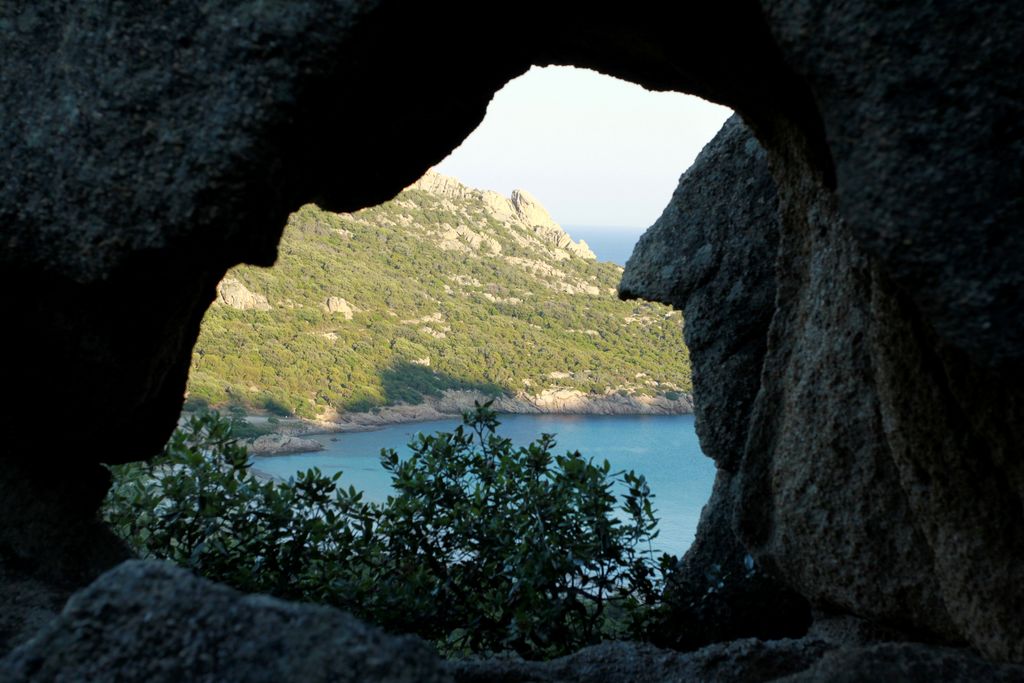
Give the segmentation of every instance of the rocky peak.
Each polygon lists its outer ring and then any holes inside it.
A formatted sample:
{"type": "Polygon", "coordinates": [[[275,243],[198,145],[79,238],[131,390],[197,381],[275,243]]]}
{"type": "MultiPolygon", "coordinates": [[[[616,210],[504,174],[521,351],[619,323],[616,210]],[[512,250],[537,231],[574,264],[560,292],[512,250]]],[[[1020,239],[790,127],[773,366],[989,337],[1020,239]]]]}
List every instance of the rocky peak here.
{"type": "Polygon", "coordinates": [[[587,259],[597,259],[595,255],[584,241],[575,242],[551,216],[547,210],[531,193],[522,189],[514,189],[510,197],[505,197],[494,191],[469,188],[453,177],[443,175],[429,169],[426,174],[406,189],[422,190],[448,199],[459,199],[473,197],[483,202],[488,212],[499,221],[505,223],[517,223],[531,229],[541,241],[551,244],[577,257],[587,259]]]}
{"type": "Polygon", "coordinates": [[[584,241],[576,243],[572,239],[550,215],[544,206],[530,193],[521,189],[515,189],[511,195],[511,203],[520,222],[531,227],[536,234],[542,239],[552,243],[578,257],[589,259],[596,259],[595,255],[584,241]]]}
{"type": "Polygon", "coordinates": [[[422,191],[452,199],[458,199],[463,198],[471,194],[471,190],[455,178],[441,174],[429,169],[423,176],[408,188],[422,191]]]}
{"type": "Polygon", "coordinates": [[[511,193],[511,202],[521,222],[534,227],[552,229],[561,232],[561,227],[555,222],[542,204],[531,194],[525,190],[517,189],[511,193]]]}

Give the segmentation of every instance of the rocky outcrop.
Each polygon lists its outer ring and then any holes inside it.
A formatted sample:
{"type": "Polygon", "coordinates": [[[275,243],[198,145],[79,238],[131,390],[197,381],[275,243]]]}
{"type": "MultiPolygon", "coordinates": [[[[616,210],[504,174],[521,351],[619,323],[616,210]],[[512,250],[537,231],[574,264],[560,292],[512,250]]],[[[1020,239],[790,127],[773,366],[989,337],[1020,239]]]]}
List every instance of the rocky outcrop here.
{"type": "Polygon", "coordinates": [[[344,613],[324,607],[287,602],[260,595],[247,596],[200,578],[169,563],[153,561],[126,562],[74,596],[55,619],[31,641],[0,661],[0,679],[10,683],[20,682],[125,680],[176,683],[180,681],[312,682],[371,681],[413,683],[451,680],[430,646],[414,637],[391,636],[344,613]]]}
{"type": "Polygon", "coordinates": [[[738,426],[746,424],[757,391],[776,294],[775,263],[779,239],[778,195],[769,170],[766,153],[737,116],[732,117],[682,178],[667,208],[655,224],[641,237],[626,267],[619,289],[623,297],[657,298],[683,311],[685,340],[691,355],[695,401],[695,422],[703,451],[727,472],[735,472],[744,445],[745,431],[738,426]]]}
{"type": "Polygon", "coordinates": [[[683,311],[685,339],[691,355],[696,427],[703,452],[715,460],[718,469],[713,493],[703,512],[694,543],[676,569],[667,594],[673,614],[659,630],[661,644],[691,649],[705,643],[741,637],[791,637],[803,635],[811,621],[807,602],[760,567],[755,571],[746,547],[736,538],[737,475],[766,351],[767,336],[776,298],[775,260],[780,234],[777,193],[765,152],[739,118],[734,115],[683,176],[669,204],[657,222],[641,237],[626,267],[619,289],[623,296],[659,299],[683,311]]]}
{"type": "MultiPolygon", "coordinates": [[[[772,194],[754,138],[735,120],[726,126],[682,181],[670,207],[637,248],[624,274],[622,291],[683,306],[691,354],[702,444],[721,466],[713,502],[730,512],[708,511],[702,534],[722,541],[721,525],[728,524],[755,558],[790,587],[819,606],[838,609],[947,640],[965,640],[993,657],[1021,659],[1024,630],[1012,614],[1024,598],[1019,586],[1024,568],[1010,559],[1024,543],[1018,535],[1019,499],[1017,460],[1008,457],[1007,435],[1015,430],[1018,388],[999,382],[983,367],[995,358],[974,362],[923,321],[923,314],[856,237],[825,185],[795,183],[793,176],[815,177],[779,162],[773,171],[781,193],[781,221],[776,221],[772,194]],[[991,400],[979,397],[977,386],[990,386],[991,400]],[[965,491],[987,491],[983,504],[965,491]]],[[[697,542],[689,558],[697,568],[729,548],[709,542],[710,554],[697,542]]]]}
{"type": "Polygon", "coordinates": [[[664,396],[621,395],[615,392],[604,394],[588,394],[577,390],[563,389],[549,389],[536,394],[501,395],[496,397],[474,390],[445,390],[439,397],[425,397],[422,403],[387,406],[364,412],[326,413],[317,424],[329,431],[374,428],[400,423],[427,421],[461,416],[464,411],[471,410],[475,404],[491,401],[493,409],[501,413],[516,414],[535,414],[636,415],[668,415],[687,414],[693,411],[692,396],[680,393],[675,399],[664,396]]]}
{"type": "Polygon", "coordinates": [[[347,320],[352,320],[354,313],[358,310],[344,298],[335,296],[328,297],[324,305],[327,312],[331,314],[340,313],[347,320]]]}
{"type": "Polygon", "coordinates": [[[238,280],[233,278],[225,278],[218,283],[216,290],[217,294],[215,303],[242,310],[256,310],[265,311],[271,308],[266,297],[251,291],[242,283],[238,280]]]}
{"type": "Polygon", "coordinates": [[[885,575],[861,565],[873,581],[900,574],[919,592],[894,597],[886,609],[936,633],[954,632],[990,657],[1024,661],[1024,563],[1019,562],[1024,542],[1024,381],[1024,232],[1023,98],[1019,64],[1024,57],[1024,10],[997,3],[941,6],[920,1],[887,9],[866,2],[808,12],[809,3],[766,3],[767,20],[781,48],[817,95],[832,162],[823,193],[797,181],[801,168],[781,163],[777,174],[790,212],[780,268],[791,284],[780,304],[770,337],[762,406],[755,414],[756,449],[768,454],[758,475],[785,482],[766,515],[764,487],[751,488],[744,501],[750,542],[777,557],[803,589],[868,614],[874,596],[862,573],[853,584],[855,595],[838,588],[844,577],[807,558],[793,544],[824,543],[838,567],[849,557],[861,558],[866,542],[879,547],[878,528],[890,549],[885,575]],[[849,506],[824,506],[820,498],[838,492],[849,495],[849,506]],[[966,62],[956,44],[987,45],[966,62]],[[929,49],[910,44],[907,35],[929,36],[929,49]],[[815,454],[813,473],[806,466],[808,450],[815,454]],[[943,74],[933,88],[924,74],[943,74]],[[784,407],[767,408],[785,395],[784,407]],[[807,498],[808,485],[821,492],[807,498]]]}
{"type": "MultiPolygon", "coordinates": [[[[592,260],[597,258],[584,241],[575,242],[550,215],[546,208],[530,193],[521,189],[513,190],[510,197],[505,197],[494,191],[469,188],[456,179],[429,169],[421,178],[411,185],[409,189],[419,190],[454,200],[463,200],[470,198],[480,201],[490,215],[500,222],[519,225],[526,228],[534,234],[541,244],[562,251],[561,257],[567,259],[569,255],[592,260]]],[[[492,254],[501,252],[500,244],[488,238],[482,237],[464,226],[449,226],[443,236],[448,249],[477,250],[485,242],[492,254]],[[461,243],[460,238],[466,241],[469,249],[461,243]]]]}
{"type": "Polygon", "coordinates": [[[257,456],[266,456],[323,451],[326,447],[318,441],[280,433],[272,433],[259,436],[247,444],[247,448],[250,454],[257,456]]]}
{"type": "Polygon", "coordinates": [[[498,399],[495,405],[504,412],[521,413],[545,413],[611,415],[650,414],[681,414],[693,412],[692,397],[687,394],[680,394],[676,399],[663,396],[649,396],[612,392],[600,395],[590,394],[574,389],[544,389],[536,394],[520,394],[513,398],[498,399]]]}
{"type": "MultiPolygon", "coordinates": [[[[429,169],[424,175],[410,185],[408,189],[419,190],[451,199],[461,200],[469,196],[473,191],[455,178],[438,173],[429,169]]],[[[490,194],[500,196],[496,193],[491,192],[490,194]]]]}
{"type": "Polygon", "coordinates": [[[58,618],[48,624],[31,640],[0,660],[0,678],[11,683],[75,680],[143,680],[155,683],[184,681],[307,682],[369,681],[415,683],[571,682],[575,683],[701,681],[744,683],[763,681],[877,680],[974,682],[1020,680],[1024,667],[994,665],[965,650],[904,643],[842,641],[820,635],[797,640],[739,640],[686,654],[633,643],[606,643],[551,662],[528,662],[514,658],[441,660],[428,644],[415,637],[389,635],[338,610],[314,605],[287,602],[262,595],[245,595],[205,580],[171,564],[157,561],[131,561],[120,565],[71,598],[58,618]]]}
{"type": "Polygon", "coordinates": [[[583,241],[575,243],[533,195],[523,189],[517,189],[512,192],[510,200],[516,216],[520,222],[529,227],[543,240],[554,244],[558,247],[564,249],[581,258],[596,259],[595,255],[583,241]]]}

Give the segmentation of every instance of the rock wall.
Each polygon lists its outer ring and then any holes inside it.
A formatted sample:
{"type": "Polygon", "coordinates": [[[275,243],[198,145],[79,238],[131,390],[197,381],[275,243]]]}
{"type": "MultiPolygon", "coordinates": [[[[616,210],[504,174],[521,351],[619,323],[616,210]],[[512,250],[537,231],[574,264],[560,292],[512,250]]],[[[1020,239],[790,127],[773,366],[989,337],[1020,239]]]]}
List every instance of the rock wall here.
{"type": "Polygon", "coordinates": [[[804,593],[865,615],[885,616],[941,637],[956,634],[992,658],[1024,660],[1022,567],[1024,473],[1020,442],[1024,308],[1021,304],[1022,138],[1024,102],[1018,65],[1024,56],[1024,10],[998,5],[912,3],[883,8],[871,3],[854,3],[826,10],[798,2],[766,3],[766,17],[789,62],[814,91],[833,165],[817,174],[822,188],[815,190],[806,167],[787,158],[772,135],[764,135],[781,191],[785,232],[778,268],[790,285],[780,292],[743,468],[763,481],[743,495],[743,537],[771,557],[804,593]],[[864,563],[865,550],[883,551],[888,560],[864,563]],[[962,44],[982,46],[965,55],[962,44]]]}
{"type": "MultiPolygon", "coordinates": [[[[622,292],[672,303],[685,309],[702,443],[721,469],[715,500],[747,549],[783,581],[820,608],[850,612],[936,639],[966,641],[993,658],[1024,659],[1024,626],[1016,616],[1023,605],[1021,441],[1020,347],[1008,343],[1024,310],[1015,302],[1018,249],[992,254],[992,245],[1014,245],[1022,215],[1019,196],[1009,191],[988,151],[1005,160],[1011,180],[1020,168],[1004,158],[1013,152],[998,144],[1006,120],[1020,109],[997,90],[984,98],[973,83],[975,118],[954,125],[930,89],[919,96],[895,85],[912,78],[904,69],[944,68],[954,72],[953,92],[965,77],[946,47],[926,56],[910,55],[895,26],[886,25],[870,59],[891,82],[881,92],[850,72],[850,91],[835,92],[845,67],[822,75],[819,59],[804,57],[823,81],[821,103],[832,101],[842,112],[824,115],[829,156],[790,122],[750,120],[765,145],[779,194],[778,249],[764,249],[774,231],[763,191],[751,191],[752,173],[736,173],[754,140],[730,122],[684,178],[669,208],[638,246],[624,274],[622,292]],[[982,186],[958,187],[945,215],[943,199],[977,157],[982,186]],[[751,255],[771,253],[774,274],[749,263],[751,255]],[[865,153],[864,138],[877,141],[881,153],[865,153]],[[741,365],[746,383],[723,371],[741,365]],[[896,124],[886,127],[909,109],[916,118],[896,124]],[[895,56],[906,58],[893,74],[895,56]],[[734,296],[748,307],[731,307],[734,296]]],[[[809,12],[783,18],[779,31],[852,41],[870,26],[809,12]]],[[[965,20],[970,12],[939,17],[928,8],[883,19],[908,21],[919,31],[952,36],[952,21],[965,20]]],[[[791,39],[790,49],[834,61],[834,46],[791,39]]],[[[978,57],[992,75],[1007,73],[1009,52],[978,57]]]]}
{"type": "Polygon", "coordinates": [[[524,661],[515,657],[442,661],[428,644],[413,636],[394,636],[332,608],[243,594],[199,578],[169,563],[133,561],[124,563],[72,597],[61,612],[31,640],[0,660],[0,678],[9,683],[122,680],[174,683],[181,681],[220,681],[269,682],[492,683],[496,681],[548,683],[719,681],[723,683],[755,683],[763,681],[943,680],[952,683],[1019,681],[1024,667],[993,664],[966,650],[887,641],[843,642],[824,630],[804,638],[763,642],[753,638],[712,645],[692,653],[680,653],[634,643],[605,643],[550,662],[524,661]]]}
{"type": "Polygon", "coordinates": [[[768,166],[767,154],[738,116],[732,116],[684,174],[665,212],[639,241],[627,265],[620,287],[622,297],[656,299],[683,311],[685,339],[691,355],[696,427],[703,452],[716,461],[717,475],[712,495],[702,514],[696,539],[674,575],[668,595],[674,614],[660,630],[664,644],[689,648],[707,642],[748,636],[775,637],[803,635],[810,622],[809,605],[762,568],[750,571],[747,547],[736,538],[736,501],[743,480],[739,475],[750,415],[758,390],[777,290],[775,266],[780,234],[778,194],[768,166]]]}
{"type": "MultiPolygon", "coordinates": [[[[338,2],[307,0],[286,3],[180,2],[154,11],[125,4],[15,2],[0,5],[0,172],[0,298],[8,318],[7,357],[0,374],[8,395],[0,414],[10,475],[1,482],[0,560],[15,559],[19,577],[49,577],[66,587],[86,581],[118,558],[91,515],[107,484],[97,463],[140,459],[156,451],[174,426],[199,321],[227,267],[241,261],[269,265],[287,213],[309,200],[343,212],[380,202],[408,185],[457,145],[479,122],[494,91],[531,64],[574,63],[653,87],[693,93],[735,108],[763,147],[778,194],[778,236],[757,227],[772,211],[755,181],[744,194],[707,163],[709,221],[682,205],[666,214],[684,236],[660,239],[694,270],[677,268],[665,253],[647,256],[670,271],[635,291],[694,307],[690,327],[702,438],[729,481],[717,494],[730,508],[706,519],[725,520],[760,564],[815,605],[894,625],[915,637],[968,643],[989,658],[1024,661],[1024,457],[1024,305],[1024,84],[1024,7],[1008,2],[813,3],[808,0],[764,0],[598,9],[591,4],[519,2],[507,14],[544,20],[492,22],[467,3],[338,2]],[[41,451],[34,442],[38,415],[58,404],[65,427],[41,451]],[[722,341],[715,332],[722,322],[740,336],[722,341]],[[709,358],[735,364],[734,372],[715,371],[709,358]],[[422,68],[425,58],[457,69],[422,68]]],[[[723,158],[760,155],[731,123],[723,158]]]]}

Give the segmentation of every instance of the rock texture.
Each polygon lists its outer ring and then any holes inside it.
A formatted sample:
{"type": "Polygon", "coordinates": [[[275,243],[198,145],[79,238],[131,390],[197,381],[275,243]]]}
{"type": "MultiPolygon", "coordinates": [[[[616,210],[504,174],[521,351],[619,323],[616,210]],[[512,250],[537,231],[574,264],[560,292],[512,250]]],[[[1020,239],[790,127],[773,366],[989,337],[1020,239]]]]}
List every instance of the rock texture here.
{"type": "Polygon", "coordinates": [[[0,679],[10,682],[81,681],[125,680],[176,683],[181,681],[352,682],[424,683],[450,681],[436,654],[424,642],[409,636],[391,636],[344,613],[325,607],[290,603],[260,595],[247,596],[202,579],[168,563],[153,561],[127,561],[72,597],[58,618],[47,625],[35,638],[0,661],[0,679]]]}
{"type": "Polygon", "coordinates": [[[67,586],[54,585],[50,582],[22,573],[10,567],[5,562],[0,564],[0,657],[30,638],[58,614],[71,592],[67,586]]]}
{"type": "MultiPolygon", "coordinates": [[[[765,3],[770,27],[789,59],[816,93],[834,168],[835,193],[829,202],[831,238],[793,235],[786,265],[810,278],[780,311],[771,393],[778,397],[812,372],[818,386],[838,386],[877,398],[851,404],[764,416],[762,434],[775,442],[772,470],[776,480],[789,476],[796,449],[837,453],[841,415],[860,415],[844,421],[852,436],[870,423],[874,455],[859,447],[820,469],[852,471],[858,480],[890,466],[895,472],[862,487],[873,498],[872,511],[903,497],[904,518],[875,516],[899,561],[889,571],[910,573],[922,552],[937,587],[921,594],[941,604],[957,632],[989,656],[1024,661],[1024,565],[1019,561],[1024,543],[1024,461],[1022,451],[1024,335],[1024,233],[1024,101],[1019,66],[1024,57],[1024,10],[998,3],[943,6],[920,2],[884,8],[870,3],[855,3],[818,12],[803,2],[765,3]],[[847,251],[848,289],[827,275],[826,251],[847,251]],[[832,353],[809,351],[815,327],[841,341],[832,353]],[[861,357],[844,373],[822,367],[840,353],[861,357]],[[820,418],[833,420],[831,450],[826,450],[820,418]],[[985,45],[966,58],[959,45],[985,45]],[[912,36],[929,36],[927,50],[912,36]],[[816,421],[819,438],[807,440],[816,421]]],[[[940,632],[947,617],[902,595],[891,607],[940,632]]],[[[782,534],[751,526],[751,540],[785,558],[801,530],[781,547],[782,534]]],[[[789,198],[794,213],[827,208],[796,189],[789,198]]],[[[823,584],[835,579],[827,572],[800,580],[842,600],[823,584]]],[[[806,403],[812,398],[809,386],[786,404],[806,403]]],[[[855,508],[844,511],[848,519],[871,518],[855,508]]],[[[857,609],[866,610],[865,600],[856,598],[857,609]]]]}
{"type": "Polygon", "coordinates": [[[659,299],[683,311],[685,339],[691,354],[696,427],[703,452],[715,460],[718,471],[712,496],[703,512],[695,541],[675,572],[668,593],[674,614],[659,631],[662,644],[690,648],[709,642],[747,636],[776,637],[803,635],[810,622],[810,608],[803,599],[781,585],[760,566],[756,572],[748,568],[748,552],[734,534],[737,475],[747,436],[746,426],[759,387],[769,325],[774,311],[776,292],[775,260],[779,243],[778,194],[768,166],[767,154],[738,116],[733,116],[682,177],[670,203],[656,223],[641,237],[627,265],[620,287],[621,296],[659,299]]]}
{"type": "Polygon", "coordinates": [[[818,662],[804,671],[779,679],[780,683],[815,683],[821,681],[840,683],[857,683],[865,681],[892,681],[925,682],[938,680],[959,682],[986,681],[1009,683],[1024,679],[1024,666],[994,664],[966,650],[907,643],[885,643],[866,647],[841,649],[828,653],[818,662]]]}
{"type": "Polygon", "coordinates": [[[312,452],[324,450],[324,445],[317,441],[285,434],[274,433],[262,435],[252,440],[247,447],[251,455],[264,456],[312,452]]]}
{"type": "Polygon", "coordinates": [[[59,616],[0,661],[0,679],[11,682],[146,680],[154,683],[183,681],[310,682],[368,681],[421,683],[604,682],[664,683],[714,680],[729,683],[768,681],[869,680],[932,681],[938,678],[951,682],[1020,680],[1024,667],[994,665],[965,650],[915,644],[835,639],[820,634],[797,640],[764,641],[749,639],[713,645],[689,654],[629,643],[606,643],[551,662],[528,662],[513,658],[442,661],[427,643],[413,636],[392,636],[332,608],[287,602],[260,595],[245,595],[195,576],[173,564],[155,561],[128,561],[109,572],[70,599],[59,616]]]}
{"type": "Polygon", "coordinates": [[[330,313],[341,313],[346,320],[351,320],[358,310],[345,299],[341,297],[332,296],[327,299],[325,303],[326,310],[330,313]]]}
{"type": "Polygon", "coordinates": [[[762,642],[752,638],[713,646],[691,653],[681,653],[633,643],[606,643],[584,649],[573,655],[549,662],[528,662],[513,660],[455,662],[451,665],[458,683],[603,683],[607,681],[628,681],[632,683],[656,683],[714,681],[725,683],[756,683],[775,680],[781,676],[802,671],[834,647],[823,641],[786,641],[762,642]]]}
{"type": "MultiPolygon", "coordinates": [[[[466,186],[455,178],[443,175],[429,169],[421,178],[411,185],[409,189],[417,189],[451,199],[479,199],[489,214],[500,222],[522,225],[530,230],[544,243],[551,244],[567,252],[561,256],[566,259],[569,255],[592,260],[597,257],[583,241],[575,242],[551,216],[545,207],[531,194],[525,190],[515,188],[509,198],[490,190],[477,190],[466,186]]],[[[473,250],[477,249],[485,240],[464,226],[449,227],[451,248],[456,249],[462,246],[459,238],[466,239],[473,250]]],[[[492,240],[486,240],[494,253],[500,252],[500,246],[492,240]]]]}
{"type": "MultiPolygon", "coordinates": [[[[10,333],[0,379],[8,394],[0,418],[10,476],[0,481],[0,557],[17,559],[19,575],[48,576],[65,586],[85,581],[114,558],[93,520],[105,486],[99,463],[140,459],[156,452],[174,427],[200,319],[227,268],[240,261],[269,265],[287,213],[309,200],[343,212],[384,201],[442,158],[478,124],[495,89],[533,63],[587,66],[652,88],[694,93],[736,109],[765,150],[780,201],[773,304],[759,263],[749,277],[714,262],[715,247],[768,243],[769,235],[744,223],[758,212],[742,201],[730,229],[666,241],[714,284],[687,282],[681,292],[645,290],[647,296],[749,307],[750,325],[737,326],[696,305],[693,358],[720,352],[747,372],[764,348],[756,391],[746,375],[713,392],[709,368],[696,395],[721,397],[704,412],[701,433],[728,478],[729,511],[706,517],[717,528],[727,521],[757,562],[817,606],[857,615],[935,640],[967,643],[989,659],[1024,662],[1024,389],[1024,82],[1024,6],[1009,1],[812,3],[808,0],[663,4],[655,8],[518,2],[513,11],[545,21],[466,23],[479,15],[464,3],[304,0],[286,3],[180,2],[154,10],[127,3],[41,3],[17,0],[0,5],[0,240],[0,297],[10,333]],[[36,449],[35,416],[57,396],[68,409],[45,454],[36,449]],[[708,342],[718,325],[751,334],[750,341],[708,342]],[[425,58],[457,69],[420,68],[425,58]]],[[[806,676],[958,672],[986,677],[988,664],[947,664],[946,651],[895,645],[822,662],[806,676]]],[[[76,652],[78,641],[57,639],[34,660],[18,659],[19,676],[76,652]]],[[[110,656],[105,663],[147,671],[166,660],[110,656]]],[[[669,271],[662,283],[689,276],[658,255],[647,255],[669,271]]],[[[269,649],[261,670],[271,671],[288,656],[269,649]]],[[[711,185],[705,207],[736,192],[711,185]]],[[[705,220],[674,221],[689,232],[705,220]]],[[[203,629],[184,630],[199,644],[203,629]]],[[[164,642],[144,642],[147,656],[164,642]]]]}
{"type": "MultiPolygon", "coordinates": [[[[966,640],[992,658],[1024,660],[1024,625],[1014,616],[1024,604],[1021,525],[1020,390],[1018,368],[1001,341],[977,356],[977,338],[963,344],[961,330],[943,337],[945,321],[928,318],[933,301],[924,279],[908,288],[902,282],[924,253],[916,243],[941,223],[956,233],[959,224],[934,215],[926,228],[909,218],[899,228],[909,252],[883,252],[858,214],[846,214],[845,183],[871,184],[861,173],[834,176],[815,144],[776,122],[761,130],[780,197],[777,239],[764,192],[753,191],[750,177],[733,172],[754,138],[729,124],[682,183],[672,205],[637,249],[625,273],[622,292],[674,303],[685,308],[698,410],[717,411],[718,433],[707,428],[708,414],[703,414],[702,444],[729,474],[719,477],[716,503],[731,508],[728,514],[707,513],[710,528],[729,520],[743,544],[769,571],[812,602],[950,640],[966,640]],[[741,260],[757,253],[776,255],[773,274],[741,260]],[[728,250],[737,267],[731,273],[714,259],[715,250],[728,250]],[[730,363],[745,366],[744,382],[719,372],[730,363]],[[732,292],[750,308],[738,311],[729,307],[732,292]],[[720,196],[730,208],[727,216],[713,207],[720,196]],[[700,181],[711,203],[689,188],[700,181]],[[719,156],[718,171],[708,171],[710,156],[719,156]],[[991,372],[997,366],[1007,369],[1000,379],[991,372]],[[702,342],[715,337],[717,348],[702,342]]],[[[991,196],[983,229],[969,231],[962,239],[1013,240],[1007,217],[1017,211],[1014,197],[991,196]]],[[[946,246],[933,245],[929,257],[940,269],[955,271],[966,256],[946,248],[963,241],[952,233],[946,246]]],[[[1004,278],[993,272],[984,315],[1002,315],[1004,278]]],[[[950,159],[935,158],[921,183],[954,173],[950,159]]],[[[966,294],[980,288],[973,262],[959,274],[966,294]]],[[[969,145],[984,146],[991,131],[981,124],[968,131],[969,145]]],[[[901,152],[872,157],[872,165],[910,162],[901,152]]],[[[997,97],[983,116],[1001,116],[1008,105],[997,97]]],[[[969,313],[946,302],[942,318],[969,313]]],[[[917,219],[935,207],[910,209],[917,219]]]]}
{"type": "Polygon", "coordinates": [[[72,592],[92,581],[103,572],[130,556],[128,549],[96,518],[96,511],[109,485],[109,471],[92,463],[68,463],[58,467],[47,461],[40,462],[22,458],[8,458],[0,469],[0,568],[0,655],[24,640],[56,614],[72,592]]]}
{"type": "Polygon", "coordinates": [[[238,280],[233,278],[225,278],[218,283],[216,290],[217,294],[215,303],[229,306],[241,310],[257,310],[266,311],[272,309],[266,297],[261,294],[254,293],[238,280]]]}
{"type": "Polygon", "coordinates": [[[872,681],[897,681],[909,683],[998,681],[1008,683],[1019,680],[1024,673],[1023,666],[992,664],[967,650],[906,643],[874,643],[859,645],[840,643],[817,638],[765,641],[746,639],[713,645],[691,653],[681,653],[628,643],[608,643],[588,648],[568,657],[550,662],[526,662],[511,660],[454,662],[450,665],[457,683],[602,683],[609,681],[628,681],[632,683],[684,683],[710,681],[725,683],[757,683],[775,681],[790,683],[829,681],[855,682],[872,681]]]}

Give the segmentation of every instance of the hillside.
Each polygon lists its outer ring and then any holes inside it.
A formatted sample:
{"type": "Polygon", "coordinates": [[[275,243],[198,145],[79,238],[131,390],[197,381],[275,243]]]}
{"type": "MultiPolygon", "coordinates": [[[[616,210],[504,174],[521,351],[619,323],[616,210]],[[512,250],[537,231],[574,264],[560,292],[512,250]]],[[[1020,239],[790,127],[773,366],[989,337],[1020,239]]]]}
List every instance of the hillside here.
{"type": "Polygon", "coordinates": [[[219,284],[217,300],[207,313],[193,356],[189,386],[190,401],[331,419],[342,413],[398,404],[414,404],[477,395],[464,390],[507,398],[500,401],[504,410],[588,412],[588,400],[624,406],[622,410],[600,408],[594,412],[677,412],[688,409],[690,362],[682,339],[680,314],[662,305],[619,301],[615,294],[622,268],[597,261],[584,243],[574,243],[530,194],[516,190],[510,198],[464,186],[456,180],[432,172],[387,203],[352,214],[335,214],[307,204],[290,217],[274,268],[236,267],[219,284]]]}

